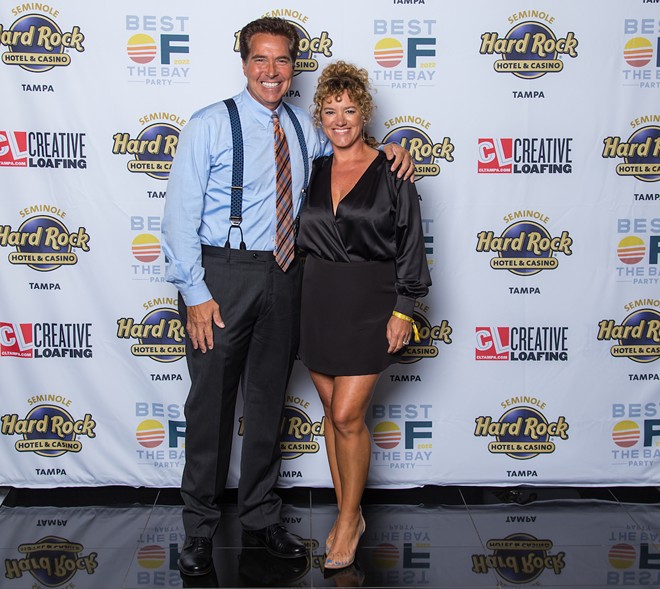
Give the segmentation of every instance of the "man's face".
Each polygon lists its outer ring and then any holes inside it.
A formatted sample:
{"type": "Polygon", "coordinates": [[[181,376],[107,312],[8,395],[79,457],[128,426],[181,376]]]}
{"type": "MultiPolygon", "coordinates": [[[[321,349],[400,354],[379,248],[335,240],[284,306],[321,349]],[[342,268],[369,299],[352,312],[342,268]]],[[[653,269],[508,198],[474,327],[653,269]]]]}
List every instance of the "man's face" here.
{"type": "Polygon", "coordinates": [[[263,33],[256,33],[251,39],[249,56],[243,63],[243,72],[247,79],[248,92],[260,103],[271,110],[277,108],[284,94],[289,90],[293,76],[293,63],[289,54],[288,40],[285,36],[263,33]]]}

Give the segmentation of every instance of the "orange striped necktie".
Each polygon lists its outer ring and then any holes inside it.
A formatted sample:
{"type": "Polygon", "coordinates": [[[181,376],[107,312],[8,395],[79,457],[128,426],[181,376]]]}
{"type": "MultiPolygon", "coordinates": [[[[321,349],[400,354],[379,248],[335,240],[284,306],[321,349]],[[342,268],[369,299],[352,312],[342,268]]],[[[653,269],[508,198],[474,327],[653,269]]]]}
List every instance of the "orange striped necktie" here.
{"type": "Polygon", "coordinates": [[[278,115],[273,112],[274,140],[274,150],[276,166],[276,231],[274,255],[276,261],[283,271],[287,270],[294,257],[294,228],[291,169],[289,152],[286,137],[279,123],[278,115]]]}

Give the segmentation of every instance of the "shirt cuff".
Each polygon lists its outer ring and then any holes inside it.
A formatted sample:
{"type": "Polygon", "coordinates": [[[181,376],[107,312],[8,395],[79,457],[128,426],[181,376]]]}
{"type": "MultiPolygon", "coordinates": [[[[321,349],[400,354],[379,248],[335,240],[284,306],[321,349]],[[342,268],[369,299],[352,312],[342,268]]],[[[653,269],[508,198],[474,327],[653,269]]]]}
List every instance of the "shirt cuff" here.
{"type": "Polygon", "coordinates": [[[181,291],[182,298],[187,307],[198,305],[212,299],[213,298],[208,288],[204,282],[198,284],[187,288],[181,291]]]}
{"type": "Polygon", "coordinates": [[[407,316],[412,318],[416,299],[398,294],[396,304],[394,310],[407,316]]]}

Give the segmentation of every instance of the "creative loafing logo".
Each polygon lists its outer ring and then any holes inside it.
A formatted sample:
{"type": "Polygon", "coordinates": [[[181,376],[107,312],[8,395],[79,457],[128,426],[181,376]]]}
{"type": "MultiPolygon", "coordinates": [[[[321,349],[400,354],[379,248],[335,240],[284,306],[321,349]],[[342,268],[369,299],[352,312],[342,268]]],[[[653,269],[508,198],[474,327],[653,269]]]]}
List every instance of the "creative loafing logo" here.
{"type": "Polygon", "coordinates": [[[610,347],[610,354],[616,358],[627,358],[638,363],[648,363],[656,361],[660,356],[660,299],[641,298],[624,305],[624,309],[630,313],[623,320],[619,321],[612,319],[602,319],[598,324],[597,341],[618,342],[610,347]]]}
{"type": "Polygon", "coordinates": [[[6,413],[0,419],[1,427],[0,434],[4,436],[22,436],[19,440],[15,442],[15,448],[19,453],[32,452],[37,455],[48,458],[55,458],[70,452],[79,453],[83,448],[82,439],[87,438],[92,439],[96,437],[96,422],[90,413],[84,414],[82,418],[75,418],[70,410],[71,401],[62,395],[49,393],[32,396],[27,402],[32,406],[26,416],[22,418],[16,413],[6,413]]]}
{"type": "MultiPolygon", "coordinates": [[[[285,8],[271,10],[261,16],[268,17],[275,17],[285,19],[295,28],[299,38],[299,45],[294,67],[294,76],[306,72],[313,72],[318,70],[319,66],[318,58],[322,56],[326,58],[331,58],[333,54],[331,49],[333,44],[333,40],[327,31],[322,31],[315,36],[308,32],[309,25],[309,16],[302,11],[294,9],[285,8]]],[[[240,31],[235,31],[234,52],[240,52],[240,31]]]]}
{"type": "Polygon", "coordinates": [[[409,151],[415,164],[416,172],[416,178],[422,178],[428,176],[437,176],[441,173],[440,161],[454,162],[454,147],[450,137],[445,137],[439,142],[435,142],[428,133],[431,123],[422,117],[414,115],[399,115],[385,121],[386,133],[380,143],[398,143],[409,151]]]}
{"type": "Polygon", "coordinates": [[[0,56],[4,64],[17,66],[28,72],[41,73],[46,72],[56,67],[65,67],[71,65],[72,55],[79,54],[85,51],[84,45],[85,37],[78,24],[63,30],[58,23],[59,11],[45,4],[35,3],[27,3],[12,8],[12,14],[19,17],[8,28],[0,22],[0,46],[8,49],[0,56]]]}
{"type": "Polygon", "coordinates": [[[84,226],[80,226],[74,231],[69,231],[64,221],[67,215],[65,211],[54,205],[41,204],[27,207],[19,211],[19,217],[23,220],[17,229],[13,230],[11,225],[0,225],[0,247],[16,248],[8,255],[9,262],[14,265],[23,265],[41,272],[50,272],[63,266],[77,265],[79,252],[90,252],[90,236],[84,226]]]}
{"type": "Polygon", "coordinates": [[[546,408],[546,404],[537,397],[526,395],[521,395],[504,401],[500,404],[507,409],[499,418],[494,420],[492,416],[486,415],[479,416],[475,420],[474,437],[495,438],[488,443],[488,451],[493,454],[502,454],[517,460],[529,460],[543,454],[550,454],[555,452],[556,446],[552,438],[563,440],[568,440],[568,433],[569,425],[564,416],[559,416],[556,421],[549,421],[542,411],[546,408]]]}
{"type": "Polygon", "coordinates": [[[408,404],[404,405],[394,404],[372,404],[368,418],[368,425],[372,433],[372,443],[371,462],[373,467],[384,468],[395,470],[413,469],[418,466],[429,466],[433,455],[433,404],[408,404]]]}
{"type": "Polygon", "coordinates": [[[143,128],[134,139],[129,132],[118,132],[113,135],[113,142],[112,153],[116,155],[129,155],[134,157],[126,163],[128,170],[134,173],[141,173],[158,180],[168,180],[180,133],[186,122],[176,114],[164,112],[154,112],[140,118],[139,121],[143,128]]]}
{"type": "Polygon", "coordinates": [[[492,554],[472,554],[472,572],[479,574],[487,574],[492,570],[507,583],[518,585],[531,583],[537,579],[546,571],[551,571],[556,575],[561,574],[566,565],[565,560],[565,552],[561,551],[554,554],[549,553],[553,546],[553,542],[548,539],[539,539],[528,533],[512,533],[504,538],[491,539],[486,542],[486,548],[492,550],[492,554]]]}
{"type": "Polygon", "coordinates": [[[477,235],[476,251],[480,253],[497,253],[497,257],[491,259],[490,265],[493,270],[506,270],[518,276],[531,276],[545,270],[555,270],[559,265],[559,260],[555,255],[560,254],[567,256],[572,255],[573,240],[567,230],[563,230],[560,235],[553,237],[545,225],[550,222],[550,218],[541,212],[529,210],[522,210],[504,216],[504,222],[512,222],[504,230],[500,236],[496,236],[494,231],[490,230],[480,231],[477,235]]]}
{"type": "MultiPolygon", "coordinates": [[[[325,435],[325,416],[321,416],[320,420],[316,421],[311,417],[310,402],[298,396],[287,395],[280,430],[280,445],[283,460],[292,460],[307,454],[316,454],[321,447],[316,439],[325,435]]],[[[280,471],[280,477],[291,477],[301,473],[295,471],[280,471]]],[[[244,436],[244,426],[243,417],[240,417],[238,435],[244,436]]]]}
{"type": "Polygon", "coordinates": [[[170,86],[174,83],[188,83],[190,71],[190,24],[188,15],[147,15],[127,14],[125,18],[125,31],[130,35],[126,44],[126,52],[128,64],[126,68],[129,81],[159,86],[170,86]]]}
{"type": "Polygon", "coordinates": [[[537,79],[549,73],[558,73],[564,69],[564,57],[576,59],[578,42],[574,32],[570,31],[559,37],[553,30],[557,28],[555,17],[544,11],[538,10],[525,10],[509,16],[508,20],[513,26],[502,38],[498,32],[489,31],[481,34],[480,55],[500,55],[500,59],[496,60],[493,65],[495,71],[501,73],[510,73],[519,78],[527,80],[537,79]]]}
{"type": "Polygon", "coordinates": [[[624,403],[613,403],[611,414],[612,422],[611,437],[612,443],[611,456],[613,465],[633,469],[647,469],[657,464],[660,459],[660,405],[656,402],[648,402],[644,404],[628,402],[624,403]]]}
{"type": "Polygon", "coordinates": [[[622,52],[623,64],[623,84],[627,86],[634,86],[641,88],[656,89],[660,88],[660,21],[655,18],[633,18],[624,18],[623,27],[623,47],[622,52]]]}
{"type": "Polygon", "coordinates": [[[23,543],[18,546],[18,552],[24,556],[20,558],[5,558],[5,578],[10,580],[19,579],[26,573],[30,574],[37,582],[46,587],[59,587],[71,582],[77,574],[84,572],[90,575],[94,574],[98,566],[98,552],[90,552],[85,555],[83,545],[59,536],[48,535],[33,543],[23,543]]]}
{"type": "Polygon", "coordinates": [[[371,70],[374,85],[396,89],[415,89],[419,87],[436,87],[437,60],[436,59],[437,35],[437,21],[433,19],[386,19],[378,18],[373,21],[374,46],[373,53],[375,64],[371,70]]]}
{"type": "Polygon", "coordinates": [[[0,168],[7,167],[54,169],[87,169],[86,134],[77,132],[27,131],[20,131],[0,130],[0,168]]]}
{"type": "Polygon", "coordinates": [[[61,358],[74,359],[88,359],[93,357],[93,347],[91,341],[91,323],[80,323],[76,322],[64,323],[50,322],[26,323],[4,322],[0,321],[0,357],[12,357],[26,359],[61,358]]]}
{"type": "Polygon", "coordinates": [[[657,285],[660,280],[659,266],[660,258],[660,218],[652,218],[639,217],[635,218],[617,218],[617,227],[618,241],[616,245],[616,254],[620,264],[615,267],[618,282],[623,282],[634,285],[657,285]]]}
{"type": "Polygon", "coordinates": [[[623,162],[616,165],[616,174],[625,177],[633,177],[644,182],[657,182],[660,178],[660,115],[653,114],[641,116],[629,122],[634,131],[627,140],[622,140],[621,136],[613,135],[603,139],[604,148],[602,154],[602,158],[607,159],[623,158],[623,162]]]}
{"type": "Polygon", "coordinates": [[[165,363],[175,362],[185,356],[185,329],[177,309],[177,300],[170,297],[160,297],[145,302],[143,306],[148,312],[141,320],[137,321],[132,317],[122,317],[117,320],[117,338],[136,342],[131,344],[130,353],[137,357],[146,357],[158,362],[165,363]]]}
{"type": "Polygon", "coordinates": [[[489,326],[481,327],[477,326],[475,330],[476,341],[475,350],[475,361],[525,361],[529,362],[546,361],[568,361],[568,326],[489,326]]]}
{"type": "Polygon", "coordinates": [[[417,300],[413,316],[420,340],[418,343],[412,336],[409,344],[405,349],[399,362],[401,364],[410,364],[415,363],[425,358],[434,358],[438,356],[439,351],[436,344],[440,342],[450,346],[453,342],[451,337],[453,330],[447,319],[442,320],[439,325],[434,325],[429,319],[430,308],[425,302],[417,300]]]}
{"type": "Polygon", "coordinates": [[[134,280],[148,281],[152,283],[160,283],[165,281],[165,269],[160,240],[162,219],[158,216],[149,216],[131,215],[130,220],[130,228],[133,236],[131,242],[131,251],[133,258],[131,265],[131,273],[134,280]]]}
{"type": "Polygon", "coordinates": [[[477,170],[479,174],[571,174],[573,170],[572,149],[573,138],[544,137],[532,138],[491,138],[478,138],[478,165],[477,170]]]}

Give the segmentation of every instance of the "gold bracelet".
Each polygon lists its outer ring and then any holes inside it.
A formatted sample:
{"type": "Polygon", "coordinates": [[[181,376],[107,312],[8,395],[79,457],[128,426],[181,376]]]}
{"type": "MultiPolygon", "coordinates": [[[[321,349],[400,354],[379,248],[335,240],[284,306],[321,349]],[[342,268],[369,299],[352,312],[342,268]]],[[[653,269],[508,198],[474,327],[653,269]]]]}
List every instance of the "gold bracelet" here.
{"type": "Polygon", "coordinates": [[[393,311],[392,314],[393,316],[403,320],[412,324],[412,327],[414,335],[414,341],[418,344],[421,340],[417,325],[413,318],[401,313],[397,311],[393,311]]]}

